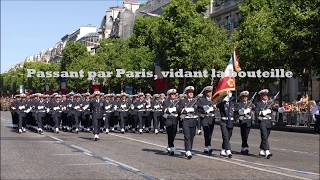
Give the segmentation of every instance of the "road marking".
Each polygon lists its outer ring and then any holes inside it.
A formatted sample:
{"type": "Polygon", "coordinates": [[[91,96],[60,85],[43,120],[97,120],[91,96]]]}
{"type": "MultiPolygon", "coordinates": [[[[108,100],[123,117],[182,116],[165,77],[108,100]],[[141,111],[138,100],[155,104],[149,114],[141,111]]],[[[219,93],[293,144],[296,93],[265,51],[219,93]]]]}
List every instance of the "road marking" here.
{"type": "Polygon", "coordinates": [[[81,166],[94,165],[108,165],[108,163],[85,163],[83,164],[66,164],[63,166],[81,166]]]}
{"type": "Polygon", "coordinates": [[[59,142],[63,145],[67,147],[75,149],[89,156],[99,160],[104,161],[104,163],[95,163],[77,164],[71,164],[71,166],[82,165],[96,165],[100,164],[109,165],[113,165],[119,168],[133,173],[137,175],[142,177],[147,180],[155,180],[159,179],[155,177],[144,173],[141,171],[131,166],[120,162],[107,157],[101,157],[97,155],[89,150],[79,146],[71,144],[68,144],[62,140],[53,136],[49,136],[48,134],[48,137],[50,137],[54,139],[60,140],[59,142]]]}
{"type": "Polygon", "coordinates": [[[54,156],[75,156],[82,155],[82,153],[73,153],[69,154],[51,154],[54,156]]]}
{"type": "Polygon", "coordinates": [[[64,142],[64,141],[60,139],[50,135],[45,135],[60,142],[64,142]]]}
{"type": "MultiPolygon", "coordinates": [[[[196,153],[198,154],[194,154],[194,155],[205,158],[212,159],[229,163],[245,167],[257,170],[271,173],[281,175],[298,179],[311,180],[313,179],[309,178],[284,173],[276,171],[270,170],[265,169],[249,165],[238,162],[233,162],[235,161],[220,158],[209,156],[200,154],[196,153]]],[[[131,138],[129,137],[119,135],[112,133],[110,133],[110,135],[126,139],[142,143],[163,148],[166,148],[166,146],[161,145],[145,141],[131,138]]],[[[320,175],[315,173],[310,172],[306,172],[314,175],[320,175]]],[[[241,161],[245,162],[250,163],[252,162],[241,160],[240,159],[237,161],[241,161]]],[[[185,152],[182,150],[177,150],[177,151],[181,152],[185,152]]],[[[233,160],[237,160],[238,159],[232,158],[233,160]]],[[[270,165],[269,165],[267,166],[274,167],[270,165]]],[[[296,171],[298,170],[294,170],[292,171],[296,171]]],[[[283,170],[285,170],[284,168],[283,170]]]]}

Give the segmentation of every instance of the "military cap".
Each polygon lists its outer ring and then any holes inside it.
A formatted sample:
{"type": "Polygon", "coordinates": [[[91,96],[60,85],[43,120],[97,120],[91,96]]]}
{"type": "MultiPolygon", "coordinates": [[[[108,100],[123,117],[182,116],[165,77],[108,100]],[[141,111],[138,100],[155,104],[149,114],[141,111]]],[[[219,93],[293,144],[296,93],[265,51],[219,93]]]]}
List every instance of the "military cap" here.
{"type": "Polygon", "coordinates": [[[170,89],[167,91],[167,95],[173,94],[177,93],[177,90],[175,89],[170,89]]]}
{"type": "Polygon", "coordinates": [[[138,93],[138,96],[144,96],[144,94],[145,93],[142,92],[138,93]]]}
{"type": "Polygon", "coordinates": [[[249,94],[249,92],[247,91],[242,91],[239,96],[241,97],[242,96],[248,96],[249,94]]]}
{"type": "Polygon", "coordinates": [[[207,86],[203,88],[205,89],[202,90],[202,92],[209,91],[213,91],[213,87],[211,86],[207,86]]]}
{"type": "Polygon", "coordinates": [[[184,93],[186,93],[188,91],[194,91],[194,87],[192,86],[188,86],[184,89],[184,93]]]}
{"type": "Polygon", "coordinates": [[[269,90],[268,89],[264,89],[260,91],[259,92],[258,94],[260,95],[267,94],[269,93],[269,90]]]}

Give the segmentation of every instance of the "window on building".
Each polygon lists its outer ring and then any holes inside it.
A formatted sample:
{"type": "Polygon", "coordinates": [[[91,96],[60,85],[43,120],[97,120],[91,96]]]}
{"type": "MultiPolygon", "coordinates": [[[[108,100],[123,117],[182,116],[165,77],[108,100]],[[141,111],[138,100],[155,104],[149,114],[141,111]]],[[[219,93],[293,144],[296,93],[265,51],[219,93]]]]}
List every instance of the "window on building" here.
{"type": "Polygon", "coordinates": [[[229,30],[229,31],[233,29],[233,24],[231,18],[231,17],[229,14],[226,18],[226,29],[229,30]]]}

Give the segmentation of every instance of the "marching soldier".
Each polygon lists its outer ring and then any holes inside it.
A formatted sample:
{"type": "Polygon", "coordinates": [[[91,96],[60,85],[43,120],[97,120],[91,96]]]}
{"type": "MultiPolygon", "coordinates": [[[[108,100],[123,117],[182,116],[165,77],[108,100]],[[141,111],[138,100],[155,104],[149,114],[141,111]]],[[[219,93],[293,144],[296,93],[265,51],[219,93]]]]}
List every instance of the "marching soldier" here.
{"type": "Polygon", "coordinates": [[[12,124],[14,125],[18,125],[19,118],[18,115],[19,110],[17,106],[17,102],[20,102],[21,101],[20,96],[21,95],[15,95],[13,100],[11,102],[11,106],[10,106],[12,118],[12,124]]]}
{"type": "Polygon", "coordinates": [[[154,133],[157,134],[159,133],[158,129],[159,125],[159,121],[161,121],[163,115],[162,108],[162,103],[160,99],[160,95],[158,94],[154,94],[154,100],[152,101],[153,117],[153,121],[154,133]]]}
{"type": "Polygon", "coordinates": [[[241,147],[241,154],[249,155],[249,147],[247,142],[250,131],[250,129],[252,125],[253,115],[253,111],[251,110],[255,107],[254,106],[251,101],[250,103],[248,100],[249,92],[247,91],[242,91],[240,94],[241,101],[239,102],[238,107],[239,119],[241,135],[242,142],[241,147]]]}
{"type": "MultiPolygon", "coordinates": [[[[165,118],[164,120],[163,116],[160,118],[160,128],[159,132],[162,133],[164,133],[165,123],[165,118]]],[[[163,102],[165,101],[166,97],[167,96],[163,93],[161,93],[160,96],[160,101],[163,107],[163,102]]],[[[161,113],[163,114],[163,112],[161,113]]]]}
{"type": "Polygon", "coordinates": [[[43,124],[45,123],[46,114],[48,106],[48,104],[47,104],[45,99],[45,95],[41,95],[39,96],[40,100],[33,106],[35,107],[35,111],[36,115],[35,114],[37,125],[37,129],[38,133],[43,135],[43,126],[44,128],[43,124]]]}
{"type": "Polygon", "coordinates": [[[74,96],[73,98],[74,92],[70,92],[67,96],[66,105],[66,110],[67,116],[65,117],[67,117],[66,121],[67,131],[72,131],[72,124],[74,117],[74,107],[73,109],[74,101],[74,96]]]}
{"type": "Polygon", "coordinates": [[[265,158],[269,159],[272,155],[270,151],[270,149],[268,139],[271,131],[272,125],[272,110],[276,110],[280,112],[283,112],[283,108],[278,107],[274,104],[274,100],[278,94],[271,100],[270,101],[268,95],[269,91],[268,89],[264,89],[260,91],[259,90],[260,99],[261,100],[256,103],[256,107],[255,110],[257,118],[259,122],[260,129],[261,135],[261,140],[259,156],[265,156],[265,158]]]}
{"type": "Polygon", "coordinates": [[[112,129],[111,127],[111,130],[113,133],[115,129],[114,130],[114,126],[118,124],[118,122],[120,119],[120,114],[118,110],[120,101],[121,101],[121,95],[119,94],[117,94],[113,96],[115,96],[115,97],[113,101],[113,106],[112,104],[113,109],[113,113],[111,125],[112,129]]]}
{"type": "Polygon", "coordinates": [[[177,100],[176,89],[169,89],[167,92],[168,97],[163,103],[163,110],[164,114],[163,117],[164,117],[166,121],[165,123],[168,140],[168,144],[167,151],[169,155],[173,156],[175,151],[175,149],[174,142],[177,131],[178,116],[178,112],[177,109],[179,101],[177,100]]]}
{"type": "Polygon", "coordinates": [[[207,86],[202,90],[203,94],[203,98],[202,96],[198,101],[198,111],[200,115],[202,127],[203,127],[205,143],[204,153],[211,155],[213,150],[211,145],[211,141],[214,128],[215,120],[215,114],[214,110],[215,108],[212,104],[211,98],[212,96],[212,90],[213,90],[212,86],[207,86]]]}
{"type": "Polygon", "coordinates": [[[138,96],[139,99],[134,102],[134,112],[135,110],[138,118],[139,124],[139,133],[142,134],[143,132],[144,117],[143,117],[145,109],[144,93],[143,95],[143,93],[139,93],[138,96]]]}
{"type": "Polygon", "coordinates": [[[82,102],[83,107],[82,108],[83,111],[82,112],[81,124],[85,130],[89,132],[90,130],[91,125],[92,123],[91,124],[90,113],[90,93],[85,93],[83,94],[84,100],[82,102]]]}
{"type": "Polygon", "coordinates": [[[194,137],[196,133],[196,129],[198,121],[197,108],[197,99],[194,98],[194,88],[193,86],[189,86],[185,88],[184,93],[185,95],[186,93],[186,98],[180,100],[179,105],[179,111],[181,114],[181,119],[183,119],[183,128],[184,138],[185,152],[186,150],[185,156],[189,159],[193,158],[192,157],[192,153],[191,152],[193,144],[194,137]]]}
{"type": "Polygon", "coordinates": [[[144,117],[145,121],[145,128],[146,132],[150,132],[151,128],[152,115],[151,111],[152,113],[151,98],[151,94],[147,93],[146,92],[145,101],[145,109],[143,117],[144,117]]]}
{"type": "Polygon", "coordinates": [[[97,91],[92,95],[96,98],[95,99],[91,101],[90,110],[92,111],[93,129],[94,139],[95,141],[99,140],[100,124],[103,117],[104,106],[104,102],[100,99],[100,93],[101,92],[97,91]]]}
{"type": "Polygon", "coordinates": [[[110,123],[113,111],[113,107],[112,94],[107,94],[107,95],[104,101],[104,111],[105,109],[103,116],[105,131],[106,134],[110,133],[109,132],[110,127],[110,123]]]}
{"type": "Polygon", "coordinates": [[[121,100],[118,105],[119,107],[118,109],[120,117],[120,128],[121,133],[125,134],[125,130],[124,128],[128,118],[128,112],[130,107],[128,102],[127,97],[128,95],[126,93],[122,93],[121,96],[121,100]]]}
{"type": "Polygon", "coordinates": [[[16,96],[21,98],[21,101],[16,101],[16,107],[14,108],[18,109],[18,133],[21,134],[22,132],[26,132],[25,123],[26,117],[29,109],[28,109],[29,107],[25,100],[26,95],[24,94],[20,94],[20,96],[16,96]]]}
{"type": "MultiPolygon", "coordinates": [[[[179,117],[178,115],[178,123],[179,133],[183,133],[183,120],[181,116],[179,117]]],[[[177,93],[178,98],[179,96],[179,101],[180,101],[184,99],[185,99],[186,95],[184,94],[179,94],[177,93]]]]}
{"type": "Polygon", "coordinates": [[[51,102],[52,116],[54,123],[54,132],[58,134],[59,132],[60,123],[62,112],[61,95],[57,94],[54,98],[56,98],[51,102]]]}
{"type": "Polygon", "coordinates": [[[231,158],[232,156],[231,150],[230,139],[232,135],[233,127],[233,118],[234,105],[231,98],[232,98],[232,93],[230,92],[228,92],[227,96],[219,103],[217,104],[217,108],[219,109],[221,117],[220,126],[223,140],[222,147],[220,155],[223,156],[231,158]]]}
{"type": "Polygon", "coordinates": [[[73,114],[74,120],[73,125],[75,129],[75,133],[78,133],[79,131],[79,125],[82,115],[83,106],[81,98],[81,95],[77,93],[77,94],[74,95],[75,100],[74,100],[72,104],[73,110],[73,114]]]}

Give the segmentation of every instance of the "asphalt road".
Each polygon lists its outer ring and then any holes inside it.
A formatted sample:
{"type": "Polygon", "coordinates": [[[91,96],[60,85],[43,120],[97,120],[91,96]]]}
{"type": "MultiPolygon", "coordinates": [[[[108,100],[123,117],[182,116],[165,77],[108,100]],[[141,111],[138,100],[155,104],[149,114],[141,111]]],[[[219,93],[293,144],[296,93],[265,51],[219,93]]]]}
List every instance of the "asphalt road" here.
{"type": "Polygon", "coordinates": [[[100,134],[100,140],[96,142],[92,140],[93,135],[89,133],[83,133],[76,134],[64,132],[57,134],[46,132],[44,136],[29,131],[19,135],[12,128],[10,112],[1,112],[1,179],[148,179],[243,179],[319,179],[319,135],[276,131],[271,132],[270,139],[271,151],[274,155],[269,159],[261,158],[257,156],[259,150],[260,138],[260,130],[253,129],[250,134],[249,140],[250,152],[249,156],[239,155],[241,141],[239,128],[235,128],[231,139],[231,143],[234,155],[232,159],[223,158],[219,156],[222,141],[220,127],[216,125],[214,132],[213,145],[214,153],[211,157],[202,153],[204,142],[203,135],[196,135],[194,142],[194,157],[188,161],[183,154],[183,134],[178,134],[174,143],[178,150],[174,157],[167,155],[165,149],[167,145],[167,134],[134,134],[130,133],[122,134],[117,133],[105,134],[100,134]]]}

